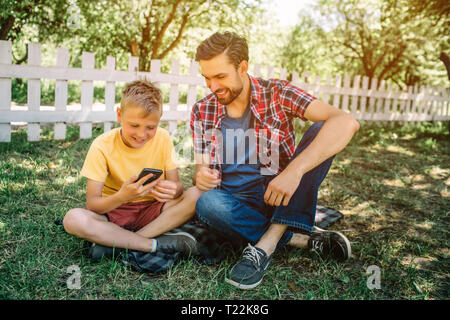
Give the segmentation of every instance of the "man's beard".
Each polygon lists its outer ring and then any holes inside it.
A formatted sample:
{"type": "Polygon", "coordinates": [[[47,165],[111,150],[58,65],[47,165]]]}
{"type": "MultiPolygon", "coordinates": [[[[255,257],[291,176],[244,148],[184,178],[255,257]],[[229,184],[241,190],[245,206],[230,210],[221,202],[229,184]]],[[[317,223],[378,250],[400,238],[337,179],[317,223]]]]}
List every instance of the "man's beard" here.
{"type": "MultiPolygon", "coordinates": [[[[223,105],[227,105],[229,104],[237,98],[241,93],[243,89],[243,86],[239,87],[241,88],[234,89],[226,88],[226,89],[229,93],[229,97],[219,98],[215,92],[214,93],[219,102],[223,105]]],[[[221,90],[220,88],[219,90],[221,90]]]]}

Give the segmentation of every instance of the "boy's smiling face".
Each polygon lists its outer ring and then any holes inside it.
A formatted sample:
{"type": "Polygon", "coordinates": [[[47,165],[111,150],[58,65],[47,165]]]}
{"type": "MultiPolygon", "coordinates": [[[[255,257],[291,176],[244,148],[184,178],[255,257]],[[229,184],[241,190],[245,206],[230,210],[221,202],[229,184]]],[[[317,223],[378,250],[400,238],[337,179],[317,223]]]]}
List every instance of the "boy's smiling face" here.
{"type": "Polygon", "coordinates": [[[161,111],[147,113],[143,107],[137,106],[129,103],[124,110],[117,108],[117,121],[122,124],[121,132],[121,136],[124,143],[131,148],[141,148],[145,143],[149,141],[155,136],[161,116],[161,111]]]}

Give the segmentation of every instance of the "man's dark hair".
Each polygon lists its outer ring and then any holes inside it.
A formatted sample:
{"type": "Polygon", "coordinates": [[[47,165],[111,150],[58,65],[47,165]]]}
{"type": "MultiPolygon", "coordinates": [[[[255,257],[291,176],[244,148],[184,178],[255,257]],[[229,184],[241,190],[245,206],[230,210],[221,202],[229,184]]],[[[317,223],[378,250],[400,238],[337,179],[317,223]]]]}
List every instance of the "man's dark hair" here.
{"type": "Polygon", "coordinates": [[[230,32],[223,32],[225,33],[216,32],[208,38],[203,41],[197,48],[195,60],[197,61],[202,60],[209,60],[222,53],[225,53],[228,57],[231,63],[233,63],[236,69],[242,61],[249,61],[248,52],[248,47],[246,39],[237,35],[237,34],[230,32]]]}

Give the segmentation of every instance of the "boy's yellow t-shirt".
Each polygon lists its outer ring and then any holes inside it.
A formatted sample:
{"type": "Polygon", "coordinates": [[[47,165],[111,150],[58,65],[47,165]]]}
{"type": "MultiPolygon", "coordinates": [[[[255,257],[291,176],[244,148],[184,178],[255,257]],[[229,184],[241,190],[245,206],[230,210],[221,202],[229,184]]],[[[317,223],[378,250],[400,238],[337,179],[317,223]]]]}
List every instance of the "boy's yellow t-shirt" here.
{"type": "MultiPolygon", "coordinates": [[[[97,137],[92,143],[88,152],[81,171],[81,175],[98,182],[104,182],[104,186],[102,192],[103,197],[112,195],[120,189],[124,181],[128,180],[132,176],[140,173],[143,168],[151,168],[164,170],[162,177],[164,180],[166,171],[172,170],[178,168],[172,157],[172,153],[174,149],[173,143],[168,131],[158,126],[155,136],[143,146],[137,149],[128,147],[123,141],[121,137],[120,128],[113,129],[97,137]]],[[[134,202],[153,200],[155,199],[151,194],[143,198],[133,201],[134,202]]]]}

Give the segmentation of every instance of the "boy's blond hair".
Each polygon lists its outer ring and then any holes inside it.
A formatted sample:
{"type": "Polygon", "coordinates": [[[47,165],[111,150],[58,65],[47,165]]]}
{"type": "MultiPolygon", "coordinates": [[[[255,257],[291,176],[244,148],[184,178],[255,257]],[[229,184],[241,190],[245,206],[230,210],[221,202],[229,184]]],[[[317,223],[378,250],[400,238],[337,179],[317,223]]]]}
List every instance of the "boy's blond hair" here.
{"type": "Polygon", "coordinates": [[[125,110],[127,105],[131,104],[142,107],[147,113],[151,113],[159,111],[162,116],[162,99],[161,90],[154,85],[150,82],[146,80],[135,80],[135,81],[128,83],[125,87],[122,93],[121,104],[121,108],[122,112],[125,110]]]}

